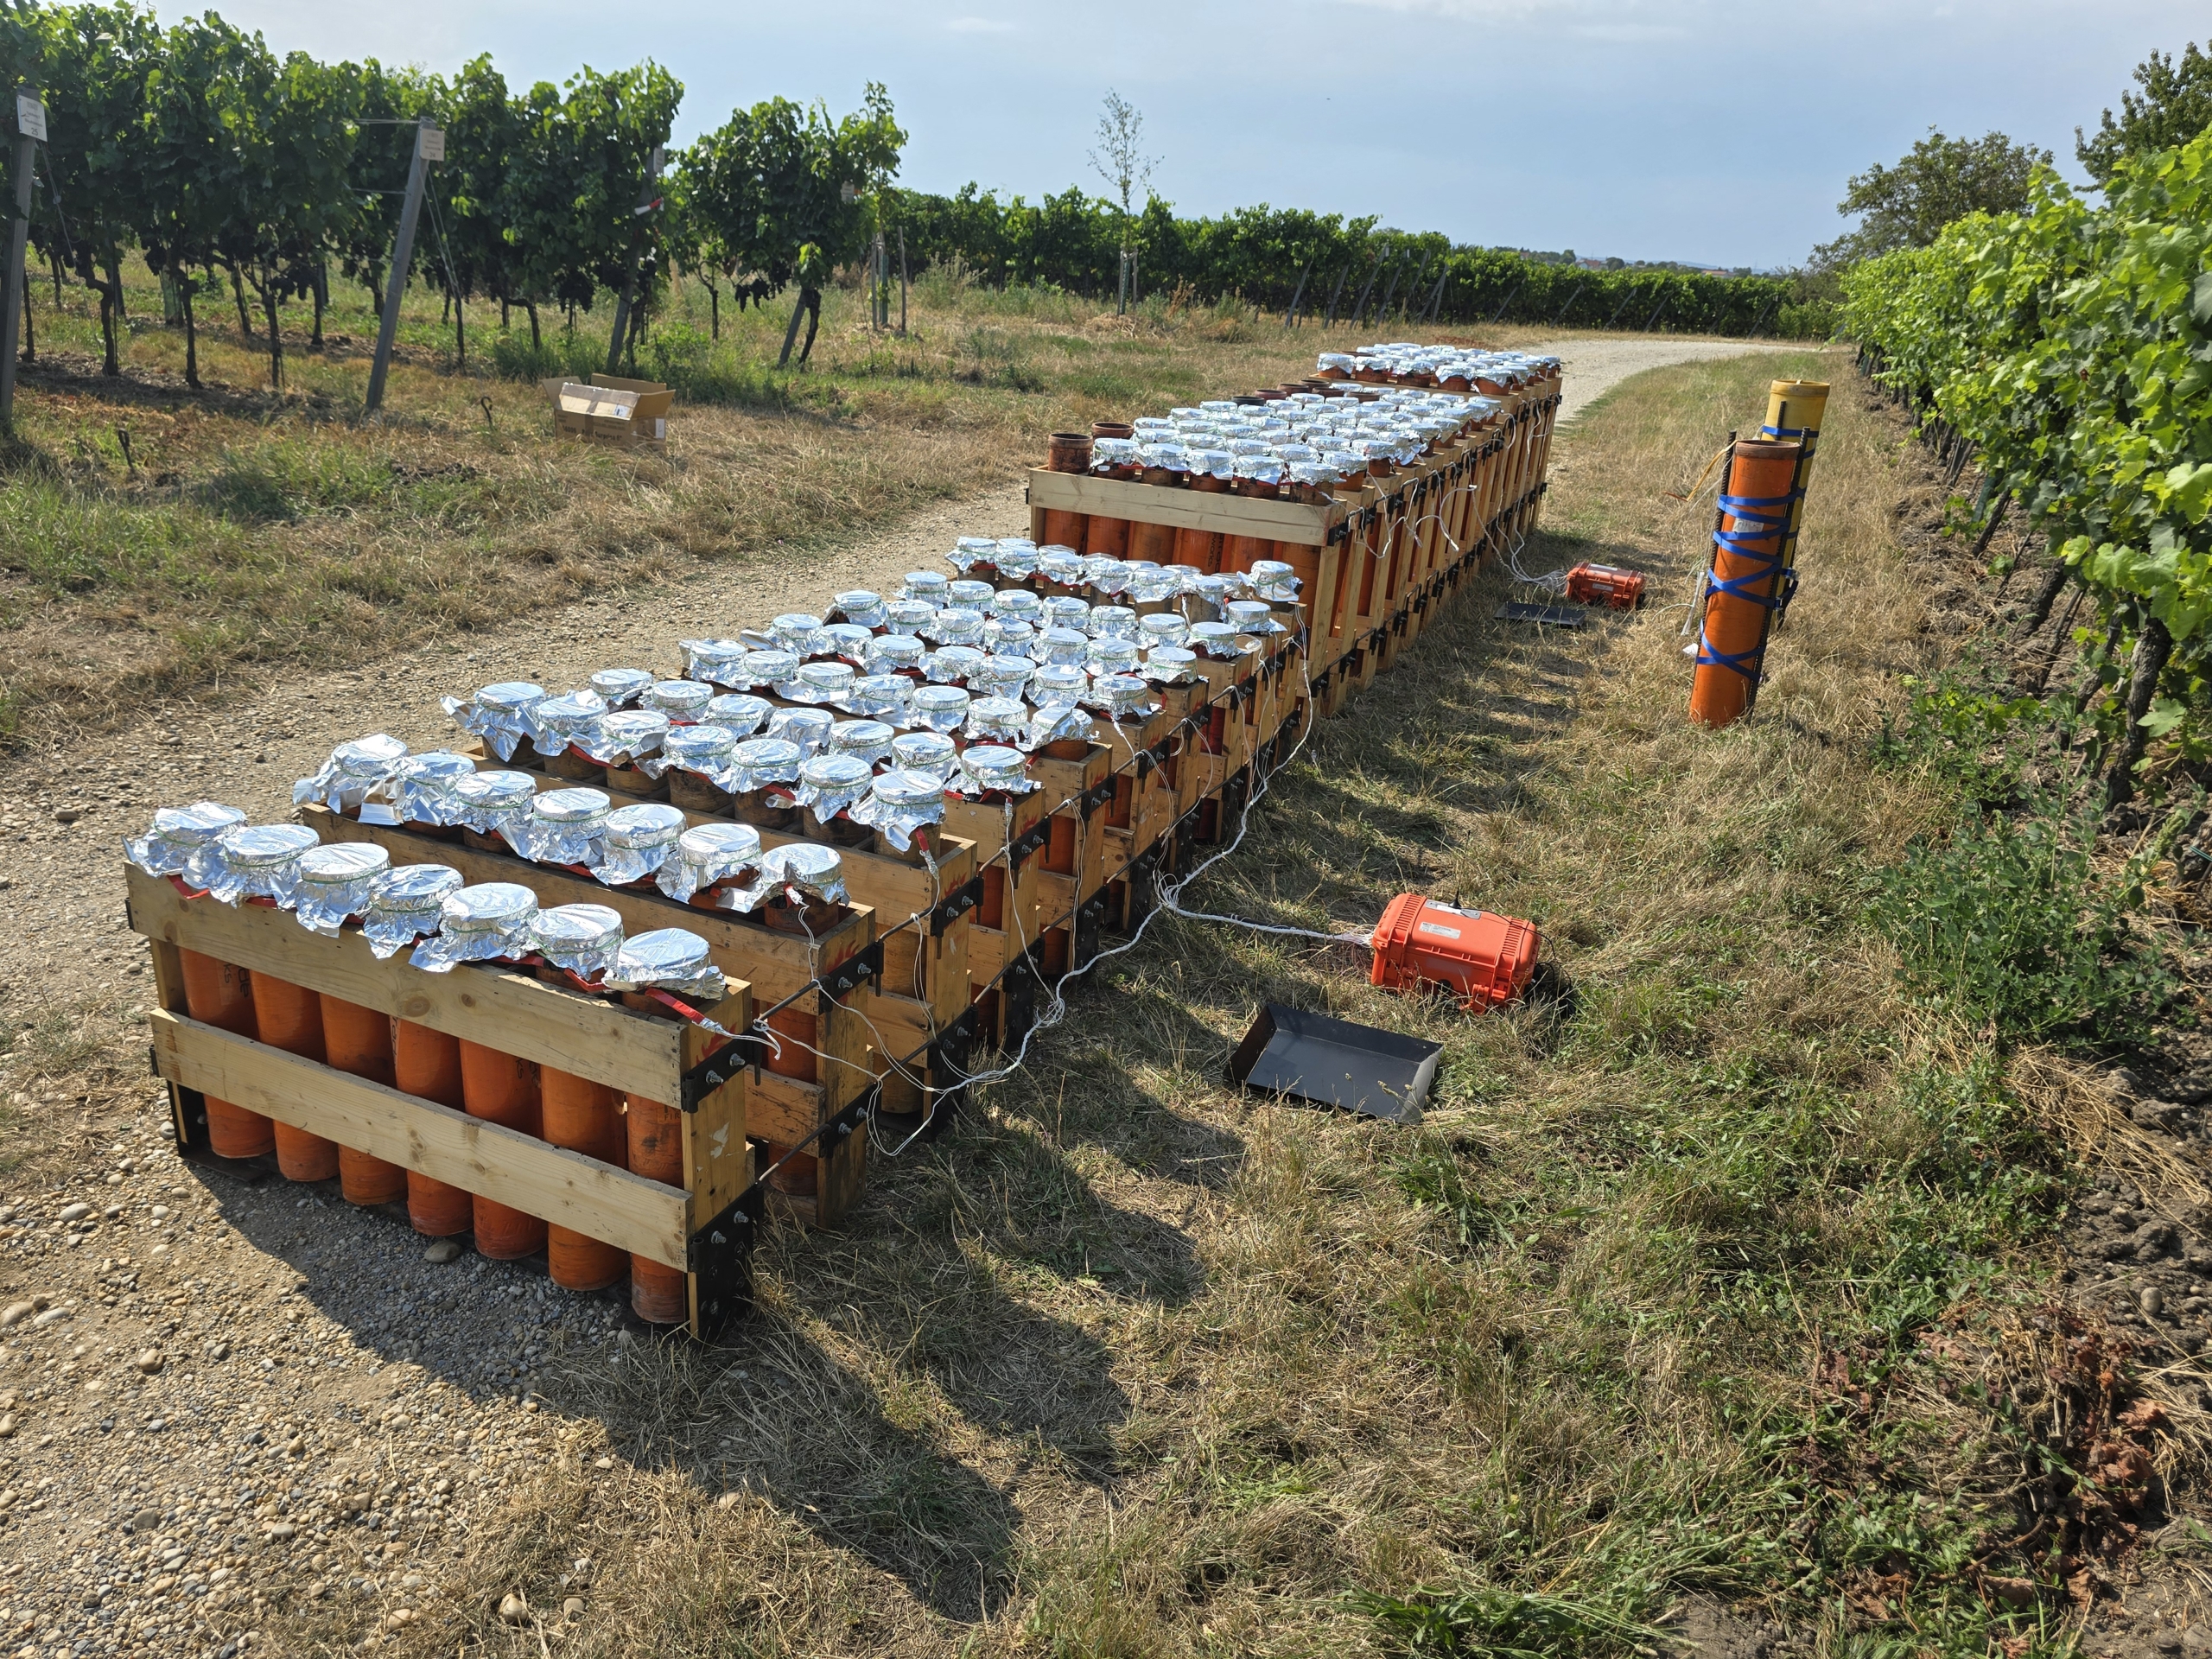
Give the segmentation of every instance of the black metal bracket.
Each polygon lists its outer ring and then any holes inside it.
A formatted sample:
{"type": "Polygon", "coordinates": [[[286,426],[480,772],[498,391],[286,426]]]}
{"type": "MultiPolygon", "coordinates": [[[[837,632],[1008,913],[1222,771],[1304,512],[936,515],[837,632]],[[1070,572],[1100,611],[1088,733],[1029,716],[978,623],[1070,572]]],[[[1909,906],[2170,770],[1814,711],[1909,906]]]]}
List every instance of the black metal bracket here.
{"type": "Polygon", "coordinates": [[[679,1080],[677,1108],[684,1113],[695,1113],[704,1098],[745,1071],[760,1067],[769,1058],[766,1039],[753,1031],[739,1033],[698,1064],[683,1073],[679,1080]]]}
{"type": "Polygon", "coordinates": [[[765,1209],[765,1187],[757,1181],[689,1238],[686,1253],[688,1270],[696,1277],[698,1336],[711,1341],[724,1333],[749,1309],[752,1302],[751,1255],[765,1209]]]}
{"type": "Polygon", "coordinates": [[[1007,845],[1009,864],[1017,872],[1027,861],[1049,842],[1051,817],[1047,815],[1007,845]]]}
{"type": "Polygon", "coordinates": [[[881,979],[884,941],[878,939],[820,976],[817,982],[823,992],[833,999],[842,998],[871,978],[881,979]]]}
{"type": "Polygon", "coordinates": [[[958,917],[977,907],[982,901],[984,892],[984,877],[979,873],[948,896],[928,914],[929,930],[931,937],[940,937],[958,917]]]}
{"type": "Polygon", "coordinates": [[[1080,818],[1087,823],[1099,807],[1111,801],[1116,791],[1117,779],[1110,775],[1100,783],[1084,791],[1078,799],[1078,814],[1080,818]]]}

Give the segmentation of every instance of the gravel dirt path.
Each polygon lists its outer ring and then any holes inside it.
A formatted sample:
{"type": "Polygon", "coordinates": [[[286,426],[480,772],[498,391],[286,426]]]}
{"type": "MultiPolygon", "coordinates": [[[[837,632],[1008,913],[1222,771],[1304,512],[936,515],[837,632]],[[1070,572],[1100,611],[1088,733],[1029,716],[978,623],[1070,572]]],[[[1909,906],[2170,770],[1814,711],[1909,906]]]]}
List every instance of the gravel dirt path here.
{"type": "MultiPolygon", "coordinates": [[[[288,672],[200,701],[151,707],[130,728],[22,758],[0,786],[0,877],[13,925],[0,934],[0,1006],[20,1042],[0,1067],[0,1088],[33,1144],[67,1143],[67,1167],[0,1177],[0,1654],[239,1653],[270,1609],[304,1599],[351,1599],[356,1630],[397,1628],[426,1587],[458,1572],[471,1534],[551,1459],[602,1462],[604,1427],[532,1397],[550,1363],[609,1363],[636,1337],[618,1300],[556,1293],[538,1267],[426,1260],[424,1243],[390,1217],[359,1214],[324,1190],[239,1182],[181,1162],[169,1147],[162,1095],[143,1081],[99,1082],[94,1056],[143,1040],[145,955],[124,925],[119,843],[162,804],[214,798],[269,820],[289,812],[291,781],[316,769],[334,743],[381,728],[424,748],[451,737],[437,697],[516,677],[563,689],[611,664],[673,671],[673,641],[814,607],[841,587],[893,588],[908,569],[938,568],[956,535],[1020,533],[1027,519],[1020,490],[917,516],[895,535],[826,553],[732,561],[652,596],[589,601],[556,616],[397,654],[364,671],[288,672]],[[54,1033],[88,1014],[81,1075],[53,1064],[54,1033]]],[[[1561,340],[1569,421],[1621,379],[1649,368],[1758,349],[1713,340],[1561,340]]]]}

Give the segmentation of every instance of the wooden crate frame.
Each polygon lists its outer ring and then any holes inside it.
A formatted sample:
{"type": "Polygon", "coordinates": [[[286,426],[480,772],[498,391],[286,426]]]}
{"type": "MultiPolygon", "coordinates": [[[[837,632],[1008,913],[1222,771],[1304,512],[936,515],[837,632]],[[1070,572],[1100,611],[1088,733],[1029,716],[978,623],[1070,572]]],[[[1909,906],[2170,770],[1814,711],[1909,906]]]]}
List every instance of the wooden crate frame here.
{"type": "MultiPolygon", "coordinates": [[[[817,1022],[816,1046],[824,1053],[814,1084],[763,1071],[748,1094],[748,1131],[754,1138],[793,1147],[836,1121],[873,1088],[881,1068],[866,1027],[842,998],[880,973],[874,910],[855,906],[812,939],[780,933],[732,912],[677,904],[656,892],[611,887],[561,868],[537,864],[504,850],[486,851],[394,826],[367,824],[311,804],[297,813],[325,841],[365,841],[385,847],[396,864],[438,861],[452,866],[470,883],[507,880],[531,888],[543,906],[594,902],[615,910],[631,933],[666,926],[686,927],[707,940],[713,959],[727,976],[750,982],[757,1007],[772,1007],[803,993],[813,995],[817,1022]]],[[[864,1177],[865,1129],[816,1154],[821,1159],[820,1193],[815,1200],[776,1194],[779,1205],[801,1222],[826,1225],[842,1217],[857,1200],[864,1177]]]]}
{"type": "MultiPolygon", "coordinates": [[[[469,963],[441,976],[411,968],[403,955],[379,961],[357,929],[327,938],[271,906],[225,905],[132,868],[126,871],[128,924],[149,943],[156,1006],[151,1012],[154,1068],[168,1086],[179,1147],[196,1151],[206,1147],[204,1097],[213,1096],[686,1273],[689,1329],[705,1338],[726,1329],[749,1301],[748,1262],[759,1209],[747,1144],[747,1045],[723,1046],[702,1027],[633,1012],[615,1001],[582,995],[504,968],[469,963]],[[674,1187],[189,1017],[180,952],[188,950],[677,1108],[683,1125],[684,1185],[674,1187]]],[[[753,1020],[751,987],[736,981],[709,1015],[728,1029],[744,1033],[753,1020]]]]}

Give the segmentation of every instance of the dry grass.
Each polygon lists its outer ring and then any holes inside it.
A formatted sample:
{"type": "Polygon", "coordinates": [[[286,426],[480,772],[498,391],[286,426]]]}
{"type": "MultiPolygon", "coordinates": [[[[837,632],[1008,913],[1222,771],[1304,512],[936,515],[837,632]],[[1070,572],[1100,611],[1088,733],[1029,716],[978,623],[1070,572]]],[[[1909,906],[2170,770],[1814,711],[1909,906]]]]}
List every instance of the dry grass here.
{"type": "MultiPolygon", "coordinates": [[[[1691,731],[1675,626],[1709,519],[1661,494],[1688,483],[1721,433],[1756,419],[1768,375],[1848,365],[1810,358],[1664,370],[1629,385],[1567,442],[1532,571],[1600,556],[1661,572],[1649,609],[1578,636],[1535,638],[1490,620],[1508,584],[1495,571],[1285,775],[1240,855],[1192,897],[1206,908],[1301,924],[1365,924],[1403,887],[1535,918],[1568,981],[1567,995],[1484,1019],[1373,990],[1346,955],[1167,920],[1075,995],[1075,1014],[945,1139],[880,1171],[850,1231],[768,1239],[759,1314],[724,1351],[648,1346],[549,1390],[573,1440],[537,1496],[479,1534],[463,1580],[394,1643],[404,1654],[1350,1655],[1400,1651],[1422,1618],[1473,1650],[1616,1651],[1693,1592],[1776,1610],[1825,1654],[1903,1639],[1916,1650],[1979,1655],[2005,1627],[1980,1592],[1977,1503],[2012,1502],[2016,1430],[1960,1382],[2016,1375],[1999,1352],[2035,1296],[2029,1252],[2055,1201],[2054,1157],[1999,1087],[1987,1056],[1919,1036],[1859,908],[1866,878],[1943,810],[1930,786],[1869,764],[1867,741],[1895,677],[1938,653],[1888,531],[1894,438],[1848,391],[1833,412],[1802,557],[1806,582],[1757,717],[1718,737],[1691,731]],[[1413,1133],[1242,1097],[1219,1083],[1226,1054],[1262,998],[1294,1001],[1440,1039],[1447,1052],[1428,1125],[1413,1133]],[[577,1555],[593,1560],[580,1620],[503,1625],[493,1610],[510,1588],[550,1617],[577,1555]]],[[[279,1651],[334,1650],[359,1631],[346,1611],[269,1630],[279,1651]]],[[[2032,1612],[2010,1630],[2056,1642],[2032,1612]]]]}

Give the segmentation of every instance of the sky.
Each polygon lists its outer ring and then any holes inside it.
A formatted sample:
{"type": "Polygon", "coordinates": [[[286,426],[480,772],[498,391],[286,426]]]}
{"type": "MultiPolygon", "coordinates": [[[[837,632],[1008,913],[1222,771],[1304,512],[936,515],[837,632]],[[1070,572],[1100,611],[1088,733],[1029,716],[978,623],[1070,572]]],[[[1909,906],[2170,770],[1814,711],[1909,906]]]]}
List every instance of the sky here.
{"type": "Polygon", "coordinates": [[[2094,129],[2147,54],[2212,35],[2212,11],[2163,0],[1184,0],[1179,4],[1041,5],[1007,0],[858,0],[770,6],[659,0],[630,8],[588,0],[383,0],[364,6],[303,5],[297,0],[161,0],[163,20],[211,6],[276,48],[444,71],[487,51],[512,86],[655,58],[685,83],[679,143],[772,94],[851,111],[870,79],[886,83],[910,139],[899,179],[911,188],[950,193],[967,181],[1034,200],[1076,183],[1104,193],[1087,159],[1109,88],[1142,112],[1154,190],[1186,215],[1261,203],[1362,216],[1477,244],[1771,269],[1788,267],[1849,226],[1834,210],[1851,174],[1901,155],[1930,126],[1971,137],[1994,128],[2044,149],[2075,179],[2074,128],[2094,129]]]}

